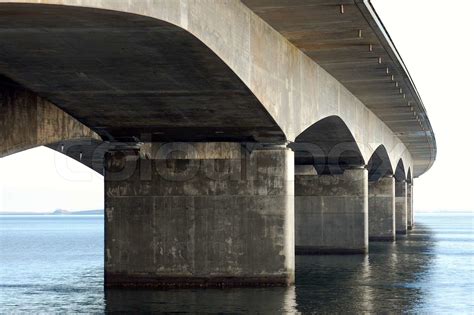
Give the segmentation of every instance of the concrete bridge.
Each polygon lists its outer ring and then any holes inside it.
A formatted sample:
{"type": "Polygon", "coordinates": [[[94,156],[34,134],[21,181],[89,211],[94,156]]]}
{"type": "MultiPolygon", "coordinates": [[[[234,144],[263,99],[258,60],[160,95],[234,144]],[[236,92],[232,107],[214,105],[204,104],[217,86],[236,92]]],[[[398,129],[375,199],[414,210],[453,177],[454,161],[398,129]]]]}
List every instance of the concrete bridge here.
{"type": "Polygon", "coordinates": [[[43,145],[56,149],[105,175],[105,280],[107,286],[173,286],[286,285],[294,282],[295,254],[347,253],[366,254],[371,240],[393,241],[413,226],[413,179],[428,171],[437,156],[435,138],[425,108],[403,62],[369,1],[355,0],[57,0],[19,1],[0,0],[0,157],[43,145]]]}

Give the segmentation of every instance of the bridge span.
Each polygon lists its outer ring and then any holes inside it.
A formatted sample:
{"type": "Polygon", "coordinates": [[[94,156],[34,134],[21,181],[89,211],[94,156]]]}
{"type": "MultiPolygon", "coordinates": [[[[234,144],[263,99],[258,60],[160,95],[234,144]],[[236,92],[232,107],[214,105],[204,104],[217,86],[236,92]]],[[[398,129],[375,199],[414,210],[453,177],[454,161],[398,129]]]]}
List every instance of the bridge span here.
{"type": "Polygon", "coordinates": [[[68,155],[105,176],[105,281],[107,286],[154,286],[159,287],[257,285],[287,285],[293,283],[295,254],[366,254],[370,241],[393,241],[413,226],[413,179],[425,173],[436,160],[436,140],[425,109],[406,67],[369,1],[355,0],[161,0],[150,1],[106,0],[0,0],[0,157],[43,145],[68,155]]]}

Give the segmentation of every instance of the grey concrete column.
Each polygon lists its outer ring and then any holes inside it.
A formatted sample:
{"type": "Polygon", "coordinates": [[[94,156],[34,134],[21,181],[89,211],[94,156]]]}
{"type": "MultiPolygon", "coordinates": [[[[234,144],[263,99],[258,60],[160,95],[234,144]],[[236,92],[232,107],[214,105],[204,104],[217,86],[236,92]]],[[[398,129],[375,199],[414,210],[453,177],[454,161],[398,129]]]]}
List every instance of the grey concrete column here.
{"type": "Polygon", "coordinates": [[[413,192],[413,188],[412,183],[407,183],[407,229],[410,230],[413,228],[413,200],[412,196],[413,192]]]}
{"type": "Polygon", "coordinates": [[[366,253],[368,249],[368,173],[366,169],[349,169],[340,175],[319,175],[301,174],[295,176],[295,237],[297,254],[353,254],[366,253]]]}
{"type": "Polygon", "coordinates": [[[376,181],[369,181],[369,207],[368,211],[369,223],[369,241],[394,241],[396,237],[395,224],[395,179],[392,175],[391,176],[383,177],[376,181]]]}
{"type": "Polygon", "coordinates": [[[407,218],[408,214],[407,211],[408,207],[407,196],[407,181],[396,181],[395,188],[396,197],[395,200],[396,222],[396,234],[407,234],[407,218]]]}
{"type": "Polygon", "coordinates": [[[193,286],[253,286],[288,285],[294,282],[294,153],[289,149],[277,147],[263,148],[249,152],[238,143],[184,143],[161,146],[153,145],[147,153],[135,156],[119,151],[108,154],[106,158],[105,190],[106,218],[105,247],[105,282],[107,287],[118,286],[182,287],[193,286]]]}

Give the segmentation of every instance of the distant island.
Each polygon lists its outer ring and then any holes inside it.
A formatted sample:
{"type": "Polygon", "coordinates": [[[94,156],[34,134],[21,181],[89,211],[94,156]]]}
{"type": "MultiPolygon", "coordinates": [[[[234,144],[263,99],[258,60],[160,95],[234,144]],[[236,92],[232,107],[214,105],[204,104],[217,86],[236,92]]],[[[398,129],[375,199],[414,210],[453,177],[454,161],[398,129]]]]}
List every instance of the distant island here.
{"type": "Polygon", "coordinates": [[[42,212],[44,213],[36,212],[0,212],[0,215],[102,215],[104,214],[104,210],[87,210],[75,211],[60,209],[56,209],[55,211],[51,212],[42,212]]]}
{"type": "Polygon", "coordinates": [[[92,210],[76,211],[72,211],[60,209],[58,209],[51,213],[53,215],[95,215],[104,214],[104,210],[92,210]]]}

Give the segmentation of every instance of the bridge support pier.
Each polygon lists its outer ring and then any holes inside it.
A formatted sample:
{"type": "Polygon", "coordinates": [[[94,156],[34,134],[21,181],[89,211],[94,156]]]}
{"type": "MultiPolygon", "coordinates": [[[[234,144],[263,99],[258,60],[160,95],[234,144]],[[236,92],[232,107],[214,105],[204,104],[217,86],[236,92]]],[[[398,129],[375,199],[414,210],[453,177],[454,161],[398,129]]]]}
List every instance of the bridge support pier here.
{"type": "Polygon", "coordinates": [[[368,173],[366,169],[346,169],[343,174],[335,175],[316,175],[300,174],[295,176],[295,232],[296,254],[362,254],[368,252],[368,173]]]}
{"type": "Polygon", "coordinates": [[[369,241],[394,241],[396,237],[395,224],[395,180],[393,176],[385,176],[376,181],[369,181],[369,209],[368,213],[369,219],[369,241]]]}
{"type": "Polygon", "coordinates": [[[414,220],[413,201],[413,185],[412,183],[408,183],[407,186],[407,229],[411,231],[414,226],[414,220]]]}
{"type": "Polygon", "coordinates": [[[238,143],[178,143],[163,145],[153,144],[146,150],[142,148],[141,152],[113,151],[106,155],[105,190],[106,225],[105,230],[105,284],[109,287],[119,286],[132,287],[186,287],[257,286],[288,285],[294,282],[294,153],[285,147],[267,147],[254,150],[250,153],[238,143]]]}
{"type": "Polygon", "coordinates": [[[404,180],[400,181],[396,181],[395,188],[395,192],[396,196],[395,200],[396,222],[396,233],[398,234],[405,235],[407,232],[407,219],[408,215],[407,211],[408,207],[407,196],[407,182],[404,180]]]}

